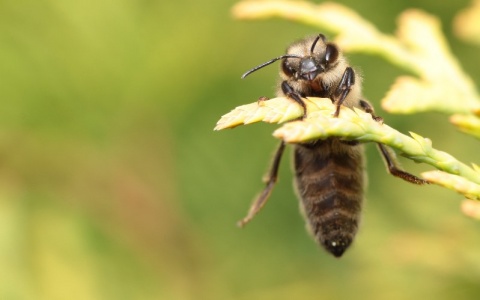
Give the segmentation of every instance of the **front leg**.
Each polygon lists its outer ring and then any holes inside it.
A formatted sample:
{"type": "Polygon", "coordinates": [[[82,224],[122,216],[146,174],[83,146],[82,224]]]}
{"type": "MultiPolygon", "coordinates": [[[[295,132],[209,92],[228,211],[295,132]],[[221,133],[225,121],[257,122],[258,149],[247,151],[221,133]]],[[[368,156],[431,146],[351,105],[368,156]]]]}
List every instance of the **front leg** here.
{"type": "Polygon", "coordinates": [[[287,97],[292,99],[302,106],[303,110],[303,118],[305,118],[307,114],[306,104],[302,98],[302,96],[297,92],[289,85],[287,81],[284,81],[281,83],[281,87],[282,91],[287,97]]]}
{"type": "Polygon", "coordinates": [[[350,91],[355,83],[355,74],[352,68],[348,66],[345,70],[341,80],[335,91],[333,96],[334,98],[334,102],[336,105],[336,110],[334,114],[334,117],[338,117],[340,112],[340,108],[343,103],[348,95],[350,91]]]}
{"type": "Polygon", "coordinates": [[[360,101],[360,105],[363,110],[368,113],[371,114],[373,120],[383,124],[383,118],[375,114],[374,111],[373,107],[368,101],[361,99],[360,101]]]}

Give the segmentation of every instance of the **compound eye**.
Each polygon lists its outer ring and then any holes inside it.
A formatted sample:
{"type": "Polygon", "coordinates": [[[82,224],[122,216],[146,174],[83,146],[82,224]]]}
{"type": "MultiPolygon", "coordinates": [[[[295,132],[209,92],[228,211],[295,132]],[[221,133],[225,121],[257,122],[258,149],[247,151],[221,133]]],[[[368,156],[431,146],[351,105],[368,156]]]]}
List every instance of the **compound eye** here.
{"type": "Polygon", "coordinates": [[[334,44],[328,43],[326,47],[324,61],[325,65],[327,66],[337,60],[339,55],[339,51],[337,47],[334,44]]]}
{"type": "Polygon", "coordinates": [[[285,75],[290,77],[294,76],[295,72],[295,71],[290,65],[287,59],[284,59],[281,64],[282,70],[285,74],[285,75]]]}

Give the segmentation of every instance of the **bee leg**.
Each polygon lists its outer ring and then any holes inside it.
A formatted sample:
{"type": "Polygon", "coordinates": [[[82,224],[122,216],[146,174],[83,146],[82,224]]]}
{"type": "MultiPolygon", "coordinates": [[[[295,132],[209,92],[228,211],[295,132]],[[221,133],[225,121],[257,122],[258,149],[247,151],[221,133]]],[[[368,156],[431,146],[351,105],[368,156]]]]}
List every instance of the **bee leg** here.
{"type": "Polygon", "coordinates": [[[373,119],[378,122],[383,124],[383,118],[379,116],[375,115],[373,107],[368,101],[361,99],[360,101],[360,105],[363,110],[368,113],[371,114],[372,118],[373,119]]]}
{"type": "Polygon", "coordinates": [[[378,148],[383,157],[389,173],[392,175],[400,178],[411,183],[421,185],[430,183],[429,182],[416,176],[405,171],[401,170],[396,159],[395,153],[388,147],[382,144],[377,143],[378,148]]]}
{"type": "MultiPolygon", "coordinates": [[[[394,152],[388,147],[380,143],[377,143],[377,146],[384,159],[386,165],[390,174],[412,183],[421,185],[424,184],[428,184],[429,182],[405,171],[400,168],[394,152]]],[[[365,100],[360,100],[360,105],[364,111],[372,115],[372,119],[378,122],[383,124],[383,118],[375,115],[373,107],[370,103],[365,100]]]]}
{"type": "Polygon", "coordinates": [[[261,105],[260,104],[265,101],[269,100],[271,99],[265,96],[262,96],[258,98],[257,103],[257,104],[261,105]]]}
{"type": "Polygon", "coordinates": [[[286,142],[282,141],[276,151],[274,157],[273,162],[271,166],[269,171],[268,176],[265,180],[266,185],[264,189],[251,205],[249,210],[247,216],[241,220],[236,224],[240,227],[242,227],[247,223],[262,209],[269,197],[276,183],[277,179],[278,171],[282,155],[284,151],[286,142]]]}
{"type": "Polygon", "coordinates": [[[355,74],[352,68],[348,66],[345,70],[341,80],[334,94],[335,100],[334,98],[334,102],[336,105],[336,110],[334,114],[334,117],[338,117],[340,112],[340,108],[347,96],[351,89],[351,88],[355,83],[355,74]]]}
{"type": "Polygon", "coordinates": [[[303,110],[303,117],[301,118],[305,118],[307,114],[306,104],[305,103],[300,94],[294,91],[294,89],[286,82],[288,81],[283,81],[281,84],[281,88],[283,92],[287,97],[292,99],[302,106],[303,110]]]}

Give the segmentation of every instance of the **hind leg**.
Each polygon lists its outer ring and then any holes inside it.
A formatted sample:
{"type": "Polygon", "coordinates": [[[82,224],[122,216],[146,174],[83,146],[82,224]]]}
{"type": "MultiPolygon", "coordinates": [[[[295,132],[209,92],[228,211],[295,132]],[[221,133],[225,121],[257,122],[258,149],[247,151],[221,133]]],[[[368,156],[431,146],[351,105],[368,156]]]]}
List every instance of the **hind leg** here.
{"type": "Polygon", "coordinates": [[[237,223],[239,227],[243,227],[246,224],[253,219],[253,218],[263,207],[266,203],[277,181],[279,165],[285,148],[285,142],[282,141],[276,151],[274,157],[273,161],[266,179],[266,185],[264,189],[251,205],[249,210],[247,216],[245,217],[237,223]]]}
{"type": "MultiPolygon", "coordinates": [[[[380,143],[377,143],[377,146],[383,158],[389,173],[392,175],[400,178],[411,183],[422,185],[423,184],[428,184],[427,181],[405,171],[400,168],[394,152],[388,147],[380,143]]],[[[375,115],[374,110],[370,103],[364,100],[360,100],[360,104],[363,110],[368,113],[371,114],[373,119],[378,122],[383,123],[383,118],[375,115]]]]}

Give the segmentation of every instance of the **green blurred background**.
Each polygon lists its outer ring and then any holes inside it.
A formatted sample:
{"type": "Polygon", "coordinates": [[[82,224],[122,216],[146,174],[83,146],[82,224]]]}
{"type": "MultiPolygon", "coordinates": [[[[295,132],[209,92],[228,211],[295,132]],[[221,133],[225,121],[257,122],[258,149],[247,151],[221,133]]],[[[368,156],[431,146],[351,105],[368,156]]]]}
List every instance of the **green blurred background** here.
{"type": "MultiPolygon", "coordinates": [[[[353,247],[339,261],[321,250],[306,233],[291,183],[290,164],[286,158],[281,168],[280,181],[267,207],[242,231],[234,223],[245,214],[254,195],[262,189],[261,179],[277,141],[270,135],[275,126],[262,124],[213,133],[215,122],[234,107],[273,94],[278,66],[269,67],[242,81],[239,77],[244,71],[282,53],[289,42],[319,30],[280,20],[242,22],[231,19],[230,10],[235,1],[95,0],[0,0],[0,295],[0,299],[421,299],[477,299],[480,294],[480,223],[463,216],[459,210],[459,195],[436,186],[417,187],[387,175],[382,161],[373,145],[367,147],[369,187],[362,228],[353,247]]],[[[357,54],[349,60],[363,72],[365,93],[388,124],[404,132],[410,130],[431,138],[436,146],[466,162],[479,161],[477,141],[456,131],[443,115],[432,113],[410,116],[389,115],[381,110],[379,102],[396,76],[405,73],[379,58],[357,54]]],[[[406,8],[417,7],[439,16],[453,50],[474,80],[480,82],[478,48],[461,42],[452,35],[451,20],[469,1],[351,1],[342,1],[386,32],[394,32],[396,16],[406,8]]],[[[404,161],[404,167],[415,174],[432,168],[404,161]]]]}

